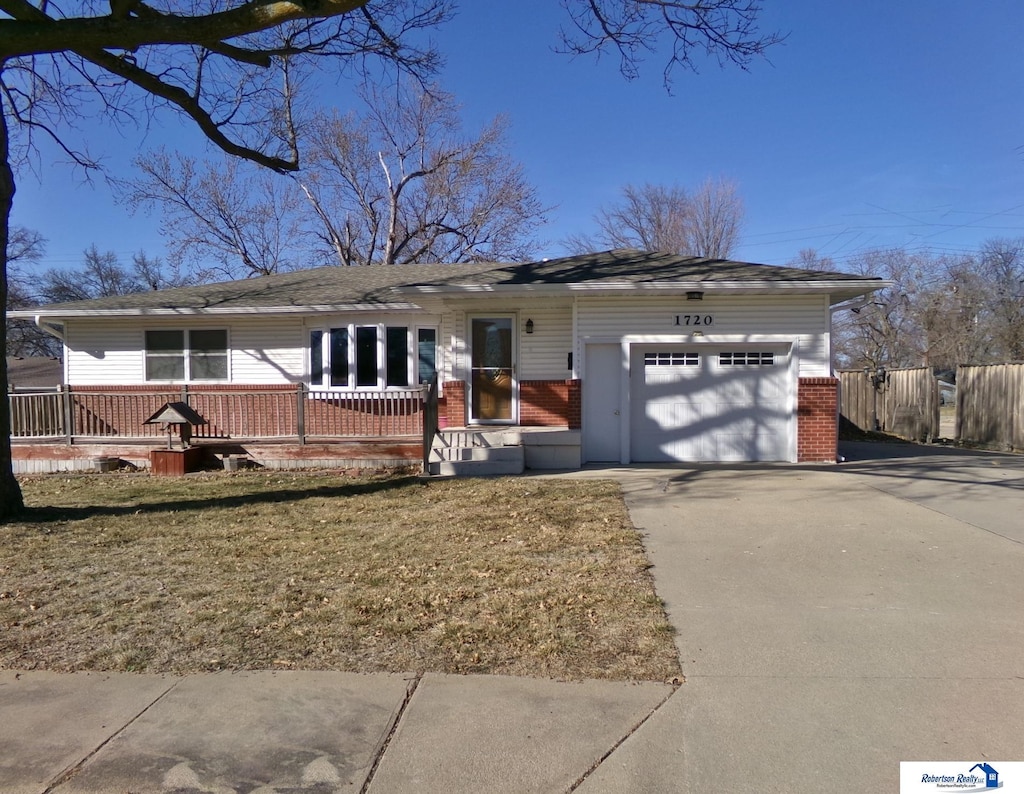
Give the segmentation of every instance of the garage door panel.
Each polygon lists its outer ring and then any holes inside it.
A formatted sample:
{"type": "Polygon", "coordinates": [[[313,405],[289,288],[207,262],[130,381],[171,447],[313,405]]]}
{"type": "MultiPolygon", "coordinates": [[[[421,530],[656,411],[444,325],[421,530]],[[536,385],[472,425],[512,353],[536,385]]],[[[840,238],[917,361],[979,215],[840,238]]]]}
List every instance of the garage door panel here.
{"type": "Polygon", "coordinates": [[[706,406],[684,402],[650,404],[646,405],[645,420],[634,426],[634,445],[638,444],[649,452],[648,462],[669,462],[682,459],[701,459],[703,442],[699,429],[704,423],[705,415],[709,413],[706,406]]]}
{"type": "Polygon", "coordinates": [[[714,349],[698,352],[660,348],[654,354],[647,348],[633,352],[631,387],[631,459],[638,462],[687,461],[768,461],[789,459],[794,424],[789,406],[792,386],[787,356],[777,352],[756,351],[720,354],[714,349]],[[669,365],[685,361],[685,366],[669,365]]]}

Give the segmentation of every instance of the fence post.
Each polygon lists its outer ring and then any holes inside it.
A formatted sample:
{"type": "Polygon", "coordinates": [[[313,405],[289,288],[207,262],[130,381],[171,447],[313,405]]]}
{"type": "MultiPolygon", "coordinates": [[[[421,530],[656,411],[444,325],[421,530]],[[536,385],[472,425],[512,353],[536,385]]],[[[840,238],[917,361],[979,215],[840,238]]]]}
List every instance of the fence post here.
{"type": "Polygon", "coordinates": [[[306,396],[307,388],[305,383],[299,383],[296,392],[296,434],[298,438],[298,443],[303,446],[306,442],[305,419],[306,396]]]}
{"type": "Polygon", "coordinates": [[[61,394],[62,410],[66,445],[71,446],[73,442],[73,420],[72,399],[71,395],[72,387],[69,385],[61,387],[61,394]]]}
{"type": "Polygon", "coordinates": [[[423,474],[430,474],[430,454],[434,438],[438,429],[438,378],[435,373],[428,385],[421,413],[422,418],[423,442],[423,474]]]}

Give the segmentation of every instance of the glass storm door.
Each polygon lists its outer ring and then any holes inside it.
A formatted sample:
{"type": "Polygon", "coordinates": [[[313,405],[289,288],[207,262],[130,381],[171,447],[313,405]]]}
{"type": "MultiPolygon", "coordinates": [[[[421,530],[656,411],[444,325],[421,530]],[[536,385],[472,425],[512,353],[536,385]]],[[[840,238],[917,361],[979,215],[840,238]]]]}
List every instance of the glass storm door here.
{"type": "Polygon", "coordinates": [[[514,421],[514,384],[513,317],[501,317],[497,318],[471,318],[471,420],[475,422],[509,423],[514,421]]]}

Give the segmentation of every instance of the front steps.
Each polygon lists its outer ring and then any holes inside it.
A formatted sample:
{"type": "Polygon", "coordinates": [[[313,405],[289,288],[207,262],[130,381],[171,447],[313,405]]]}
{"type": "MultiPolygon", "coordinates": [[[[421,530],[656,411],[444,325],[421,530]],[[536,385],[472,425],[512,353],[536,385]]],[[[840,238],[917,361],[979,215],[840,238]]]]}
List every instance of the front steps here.
{"type": "Polygon", "coordinates": [[[521,474],[525,468],[525,454],[517,433],[505,430],[492,431],[461,429],[459,430],[440,430],[435,437],[429,460],[429,471],[430,475],[455,476],[488,476],[521,474]]]}
{"type": "Polygon", "coordinates": [[[435,437],[429,460],[430,475],[455,476],[487,476],[520,474],[526,469],[579,469],[581,464],[579,431],[560,428],[463,428],[441,430],[435,437]]]}

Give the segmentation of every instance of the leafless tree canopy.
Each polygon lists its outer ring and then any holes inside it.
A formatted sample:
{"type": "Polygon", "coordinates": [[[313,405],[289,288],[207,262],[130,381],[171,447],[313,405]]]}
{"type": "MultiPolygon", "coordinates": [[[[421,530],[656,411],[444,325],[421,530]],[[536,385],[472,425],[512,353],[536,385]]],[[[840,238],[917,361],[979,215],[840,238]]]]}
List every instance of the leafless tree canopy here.
{"type": "Polygon", "coordinates": [[[453,98],[434,87],[427,91],[405,85],[397,90],[366,89],[364,115],[319,115],[312,124],[308,145],[310,167],[300,184],[321,222],[317,235],[342,265],[420,262],[502,261],[527,258],[533,251],[533,232],[544,220],[544,211],[521,167],[507,152],[505,119],[498,117],[477,136],[464,135],[453,98]]]}
{"type": "Polygon", "coordinates": [[[289,179],[236,158],[224,158],[205,161],[161,149],[136,157],[137,176],[124,183],[123,201],[129,208],[143,207],[160,212],[160,231],[166,242],[171,262],[188,274],[195,284],[283,272],[311,265],[297,244],[308,221],[308,209],[289,179]]]}
{"type": "Polygon", "coordinates": [[[774,32],[761,33],[758,23],[762,5],[754,0],[708,0],[681,2],[670,0],[634,0],[630,3],[612,0],[561,0],[572,22],[561,30],[562,50],[574,54],[599,54],[610,50],[619,55],[621,73],[629,79],[637,77],[642,60],[663,45],[670,53],[662,73],[667,86],[675,68],[696,72],[699,56],[716,59],[720,65],[730,64],[746,69],[755,58],[763,56],[769,48],[783,40],[784,36],[774,32]]]}
{"type": "Polygon", "coordinates": [[[999,239],[985,242],[975,254],[935,256],[896,249],[864,252],[844,268],[854,273],[884,277],[895,285],[872,295],[865,306],[837,314],[834,337],[837,365],[844,368],[929,366],[942,370],[954,370],[958,365],[996,363],[1024,360],[1024,240],[999,239]]]}
{"type": "Polygon", "coordinates": [[[599,209],[594,218],[599,230],[596,234],[575,236],[566,241],[571,250],[581,252],[600,247],[618,248],[623,247],[721,259],[727,258],[737,241],[744,215],[743,204],[735,184],[727,180],[707,179],[691,194],[681,187],[646,184],[639,187],[628,185],[622,189],[622,199],[613,205],[599,209]]]}

